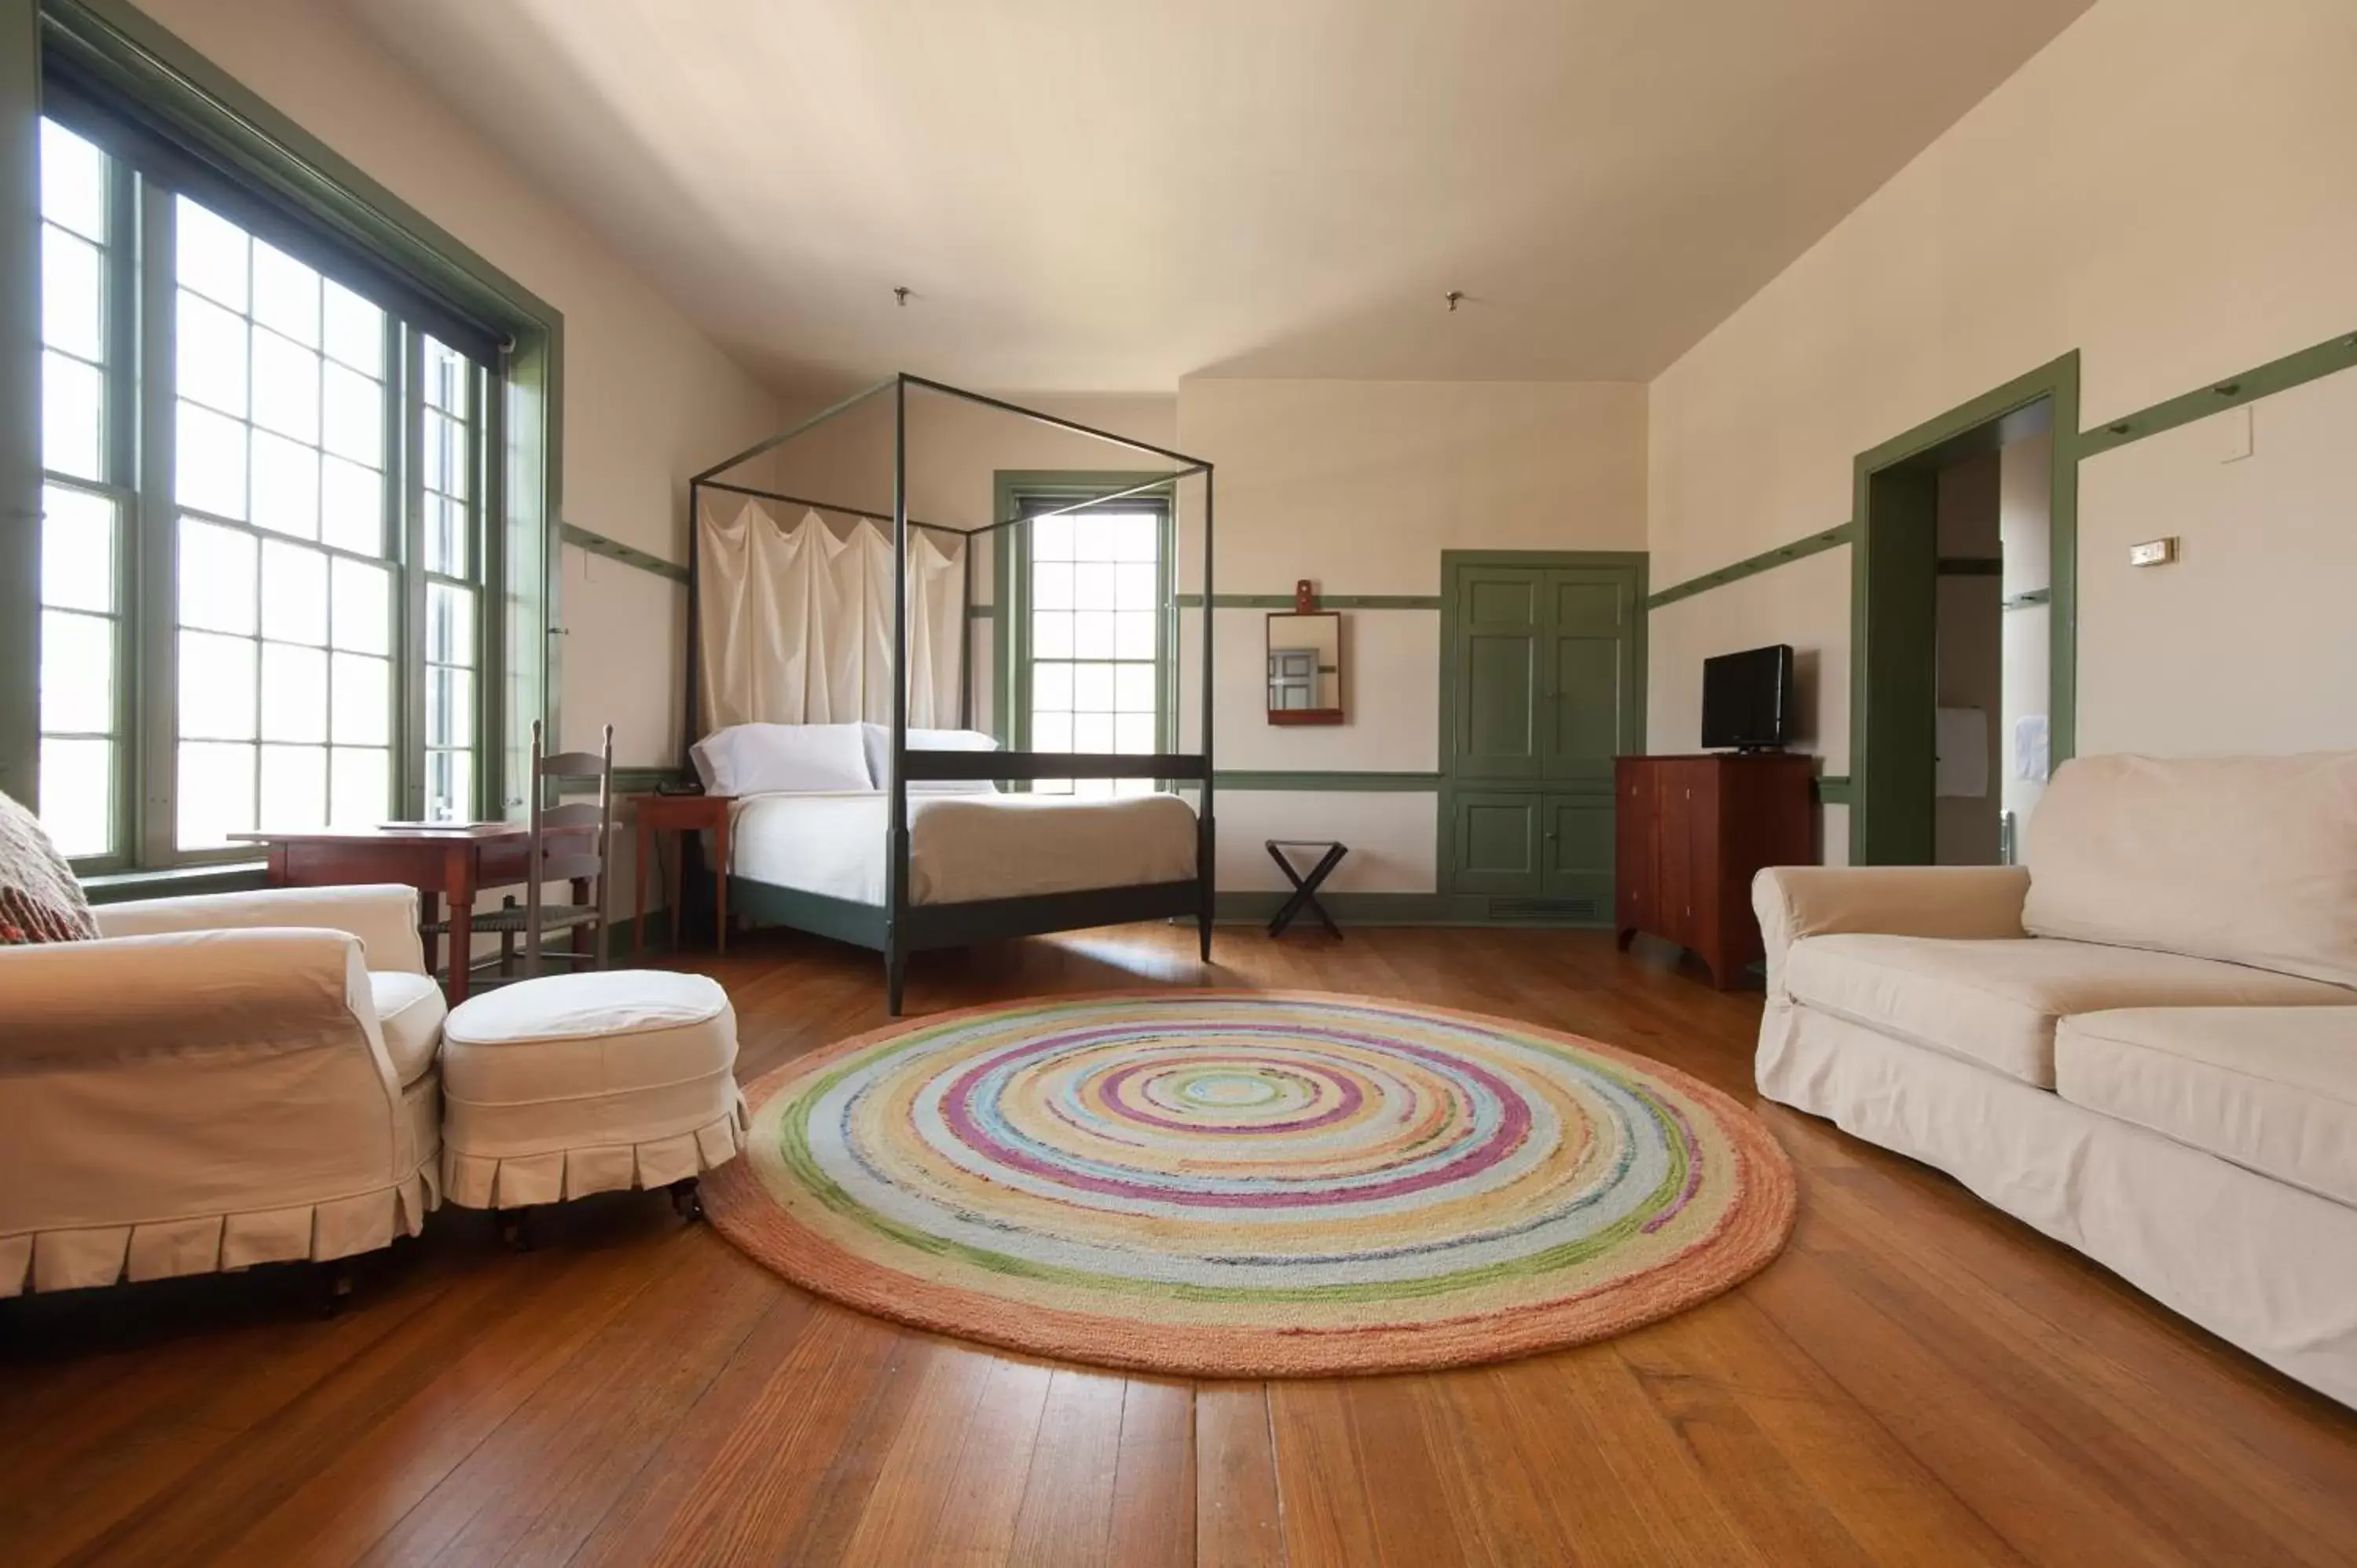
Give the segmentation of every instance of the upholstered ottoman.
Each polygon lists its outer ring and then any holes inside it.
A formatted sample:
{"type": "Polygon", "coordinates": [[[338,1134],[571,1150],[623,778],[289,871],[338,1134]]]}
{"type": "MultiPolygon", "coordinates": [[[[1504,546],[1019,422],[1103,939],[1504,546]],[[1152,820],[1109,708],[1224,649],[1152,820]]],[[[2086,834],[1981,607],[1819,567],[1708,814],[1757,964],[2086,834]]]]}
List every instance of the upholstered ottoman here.
{"type": "Polygon", "coordinates": [[[733,1074],[737,1047],[734,1014],[723,988],[706,977],[657,971],[610,971],[550,975],[488,991],[463,1003],[445,1020],[442,1049],[443,1179],[445,1200],[477,1208],[516,1210],[608,1190],[668,1187],[689,1218],[701,1212],[694,1197],[696,1177],[733,1158],[744,1146],[746,1108],[733,1074]]]}

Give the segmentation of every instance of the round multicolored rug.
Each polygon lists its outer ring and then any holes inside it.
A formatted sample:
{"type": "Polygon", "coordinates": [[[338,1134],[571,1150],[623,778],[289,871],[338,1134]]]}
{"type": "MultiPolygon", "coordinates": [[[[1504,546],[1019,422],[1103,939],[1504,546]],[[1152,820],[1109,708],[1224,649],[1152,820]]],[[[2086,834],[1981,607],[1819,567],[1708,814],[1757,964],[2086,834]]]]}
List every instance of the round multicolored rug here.
{"type": "Polygon", "coordinates": [[[1776,1256],[1796,1209],[1791,1166],[1760,1121],[1727,1096],[1672,1069],[1598,1043],[1518,1023],[1391,1001],[1321,993],[1161,991],[1028,1001],[933,1017],[843,1041],[757,1081],[749,1155],[705,1179],[707,1210],[721,1231],[756,1258],[813,1291],[886,1317],[988,1343],[1088,1363],[1215,1377],[1376,1372],[1494,1359],[1584,1342],[1663,1317],[1729,1288],[1776,1256]]]}

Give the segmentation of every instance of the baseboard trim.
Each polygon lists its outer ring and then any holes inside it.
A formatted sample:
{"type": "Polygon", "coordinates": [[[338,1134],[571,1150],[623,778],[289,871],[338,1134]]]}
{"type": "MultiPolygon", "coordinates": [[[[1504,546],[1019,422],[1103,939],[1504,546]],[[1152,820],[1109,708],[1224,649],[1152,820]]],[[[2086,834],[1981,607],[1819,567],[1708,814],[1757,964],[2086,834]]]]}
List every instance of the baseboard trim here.
{"type": "MultiPolygon", "coordinates": [[[[1443,927],[1609,929],[1609,919],[1575,920],[1549,918],[1523,918],[1500,912],[1493,907],[1528,901],[1506,897],[1433,892],[1320,892],[1318,899],[1340,927],[1443,927]]],[[[1218,894],[1214,914],[1219,924],[1266,924],[1291,895],[1283,890],[1230,890],[1218,894]]],[[[1316,929],[1316,918],[1306,912],[1296,920],[1293,929],[1316,929]]]]}

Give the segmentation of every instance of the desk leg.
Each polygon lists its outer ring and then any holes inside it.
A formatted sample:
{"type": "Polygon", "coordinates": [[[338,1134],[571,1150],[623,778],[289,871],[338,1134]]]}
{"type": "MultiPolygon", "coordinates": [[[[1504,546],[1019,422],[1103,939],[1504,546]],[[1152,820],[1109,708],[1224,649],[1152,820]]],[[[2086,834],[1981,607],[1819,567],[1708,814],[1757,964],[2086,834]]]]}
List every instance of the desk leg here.
{"type": "Polygon", "coordinates": [[[449,1005],[455,1008],[468,998],[470,976],[472,946],[471,915],[476,895],[474,857],[455,846],[447,858],[447,872],[450,907],[450,947],[449,979],[445,990],[449,1005]]]}
{"type": "Polygon", "coordinates": [[[677,836],[673,862],[668,874],[668,891],[665,907],[667,913],[672,949],[676,953],[683,945],[683,903],[684,858],[688,842],[687,834],[683,832],[677,836]]]}
{"type": "Polygon", "coordinates": [[[716,824],[716,851],[714,875],[716,892],[716,952],[725,954],[727,931],[727,885],[730,862],[730,827],[727,814],[724,811],[716,824]]]}
{"type": "MultiPolygon", "coordinates": [[[[420,934],[425,970],[429,976],[436,970],[440,938],[430,929],[421,929],[420,934]]],[[[422,928],[428,927],[439,919],[441,895],[426,889],[420,894],[422,928]]]]}
{"type": "Polygon", "coordinates": [[[643,808],[637,814],[634,840],[635,906],[631,953],[634,960],[643,948],[646,908],[647,865],[653,836],[650,829],[643,808]]]}

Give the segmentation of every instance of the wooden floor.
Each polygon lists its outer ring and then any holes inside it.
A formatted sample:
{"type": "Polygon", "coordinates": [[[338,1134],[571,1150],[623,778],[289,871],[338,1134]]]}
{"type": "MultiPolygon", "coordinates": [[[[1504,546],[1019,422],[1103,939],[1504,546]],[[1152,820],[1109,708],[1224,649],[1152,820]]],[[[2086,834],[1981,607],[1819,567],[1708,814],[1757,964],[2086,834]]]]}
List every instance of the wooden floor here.
{"type": "MultiPolygon", "coordinates": [[[[2340,1563],[2357,1562],[2357,1417],[2218,1343],[1931,1173],[1792,1112],[1761,1107],[1803,1173],[1803,1215],[1788,1252],[1730,1296],[1620,1339],[1545,1358],[1458,1372],[1348,1380],[1186,1384],[1007,1358],[860,1316],[791,1289],[651,1195],[613,1195],[554,1214],[535,1253],[505,1252],[480,1216],[444,1209],[423,1239],[371,1260],[351,1308],[319,1320],[308,1271],[289,1269],[0,1305],[0,1563],[882,1563],[1354,1564],[2340,1563]]],[[[1506,1014],[1629,1046],[1750,1099],[1749,1055],[1759,1007],[1588,933],[1373,930],[1282,941],[1223,930],[1214,983],[1381,993],[1506,1014]]],[[[881,1019],[877,962],[816,940],[771,934],[708,964],[737,1000],[747,1077],[881,1019]]],[[[910,1010],[1063,990],[1201,983],[1190,932],[1149,925],[919,959],[910,1010]]]]}

